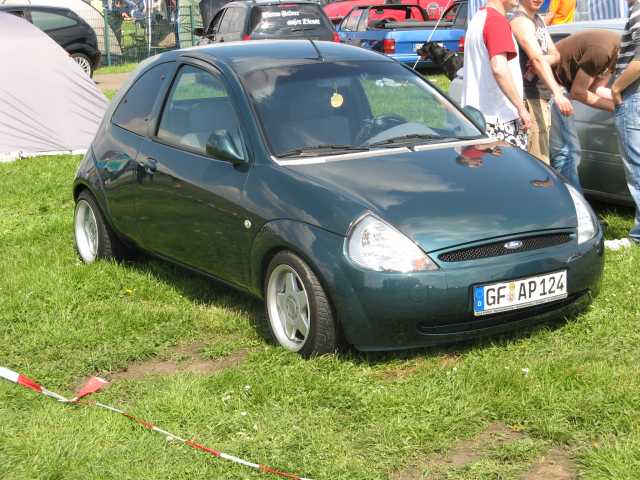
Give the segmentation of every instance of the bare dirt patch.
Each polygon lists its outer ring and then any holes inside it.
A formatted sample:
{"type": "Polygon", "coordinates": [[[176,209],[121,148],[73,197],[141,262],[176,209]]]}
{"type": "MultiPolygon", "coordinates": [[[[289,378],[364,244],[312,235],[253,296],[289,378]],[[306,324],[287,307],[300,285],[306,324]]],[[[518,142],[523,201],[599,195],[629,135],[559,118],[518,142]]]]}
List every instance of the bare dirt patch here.
{"type": "Polygon", "coordinates": [[[213,374],[239,365],[245,360],[250,350],[246,348],[240,349],[225,357],[213,359],[202,359],[200,353],[206,345],[201,343],[196,343],[174,348],[170,351],[171,357],[177,357],[177,360],[150,360],[132,363],[126,370],[107,375],[110,380],[133,379],[140,379],[150,375],[172,375],[184,373],[213,374]]]}
{"type": "Polygon", "coordinates": [[[428,469],[431,473],[429,478],[439,478],[438,474],[450,469],[456,469],[478,460],[490,449],[522,438],[523,434],[514,430],[499,422],[495,422],[490,424],[482,431],[470,439],[458,442],[447,454],[440,454],[417,460],[401,470],[391,475],[391,480],[419,480],[424,478],[422,472],[428,469]]]}
{"type": "Polygon", "coordinates": [[[130,73],[116,73],[114,74],[98,74],[94,75],[94,80],[97,86],[103,93],[110,90],[119,90],[120,88],[129,77],[130,73]]]}
{"type": "Polygon", "coordinates": [[[533,466],[522,478],[522,480],[575,480],[577,477],[575,466],[572,460],[565,450],[557,448],[553,448],[537,461],[533,466]]]}

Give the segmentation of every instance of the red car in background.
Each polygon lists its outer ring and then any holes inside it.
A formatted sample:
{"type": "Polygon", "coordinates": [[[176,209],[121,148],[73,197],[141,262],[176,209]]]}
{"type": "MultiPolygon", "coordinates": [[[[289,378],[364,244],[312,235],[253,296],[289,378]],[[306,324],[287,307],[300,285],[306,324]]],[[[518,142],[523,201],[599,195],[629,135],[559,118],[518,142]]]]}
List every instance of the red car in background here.
{"type": "Polygon", "coordinates": [[[430,20],[438,20],[442,14],[448,7],[454,3],[454,0],[346,0],[340,1],[327,4],[323,7],[326,14],[335,26],[339,24],[346,15],[356,6],[363,6],[389,4],[419,4],[428,14],[430,20]]]}

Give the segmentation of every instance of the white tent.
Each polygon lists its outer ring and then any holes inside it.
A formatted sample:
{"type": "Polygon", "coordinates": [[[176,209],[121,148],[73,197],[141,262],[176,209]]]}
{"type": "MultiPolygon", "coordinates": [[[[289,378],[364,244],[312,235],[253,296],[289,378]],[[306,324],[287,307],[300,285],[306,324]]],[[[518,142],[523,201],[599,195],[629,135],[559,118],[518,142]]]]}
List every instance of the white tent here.
{"type": "MultiPolygon", "coordinates": [[[[48,6],[68,8],[73,11],[90,25],[96,33],[98,42],[98,46],[103,55],[106,53],[104,38],[104,20],[101,2],[98,0],[89,1],[81,0],[0,0],[0,4],[5,5],[23,5],[27,4],[41,6],[48,6]]],[[[111,27],[109,27],[109,42],[110,50],[112,55],[122,55],[121,49],[116,36],[111,27]]]]}
{"type": "Polygon", "coordinates": [[[59,153],[82,152],[88,148],[95,135],[108,104],[106,99],[93,82],[60,46],[44,33],[26,21],[13,15],[0,12],[0,65],[6,74],[0,75],[0,161],[9,161],[21,157],[59,153]],[[16,56],[18,49],[22,54],[16,56]]]}

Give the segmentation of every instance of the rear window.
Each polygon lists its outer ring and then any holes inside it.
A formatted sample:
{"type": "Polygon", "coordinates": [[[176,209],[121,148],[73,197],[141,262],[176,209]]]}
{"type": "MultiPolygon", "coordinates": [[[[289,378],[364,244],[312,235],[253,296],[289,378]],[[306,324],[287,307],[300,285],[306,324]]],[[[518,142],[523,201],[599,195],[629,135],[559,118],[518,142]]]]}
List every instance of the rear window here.
{"type": "Polygon", "coordinates": [[[319,6],[306,4],[283,4],[281,5],[274,5],[255,7],[252,12],[251,19],[251,30],[252,34],[282,35],[290,32],[297,33],[316,31],[326,31],[331,29],[331,26],[321,10],[319,6]]]}

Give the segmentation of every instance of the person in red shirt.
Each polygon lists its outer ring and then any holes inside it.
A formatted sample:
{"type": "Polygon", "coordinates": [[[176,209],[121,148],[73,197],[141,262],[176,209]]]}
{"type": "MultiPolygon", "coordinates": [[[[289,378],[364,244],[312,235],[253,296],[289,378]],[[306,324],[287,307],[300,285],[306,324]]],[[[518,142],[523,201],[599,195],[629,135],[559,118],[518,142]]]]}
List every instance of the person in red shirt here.
{"type": "Polygon", "coordinates": [[[488,0],[486,7],[478,10],[469,23],[465,43],[464,80],[461,102],[463,106],[468,105],[480,110],[485,116],[488,134],[525,150],[527,149],[527,138],[526,131],[531,125],[531,118],[523,99],[523,84],[516,45],[510,25],[504,13],[518,5],[517,0],[488,0]]]}

